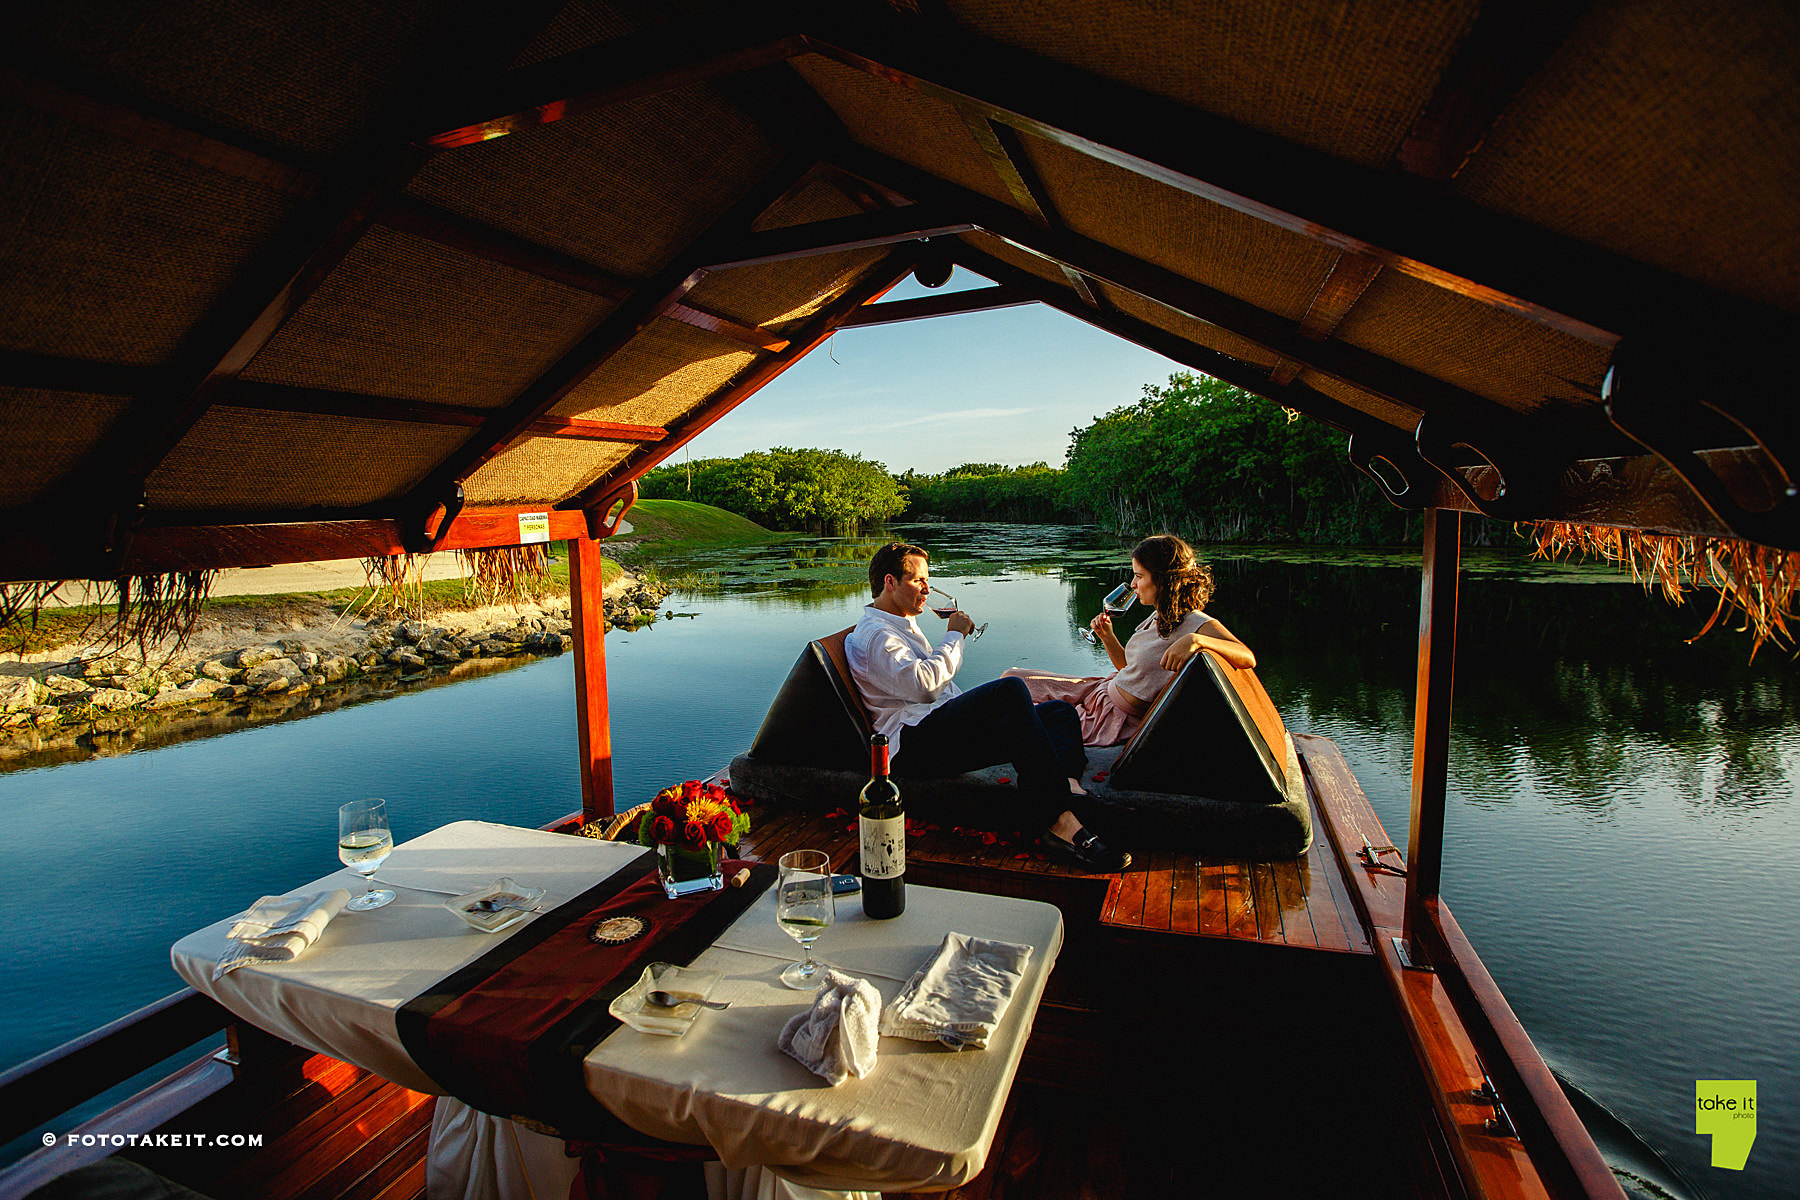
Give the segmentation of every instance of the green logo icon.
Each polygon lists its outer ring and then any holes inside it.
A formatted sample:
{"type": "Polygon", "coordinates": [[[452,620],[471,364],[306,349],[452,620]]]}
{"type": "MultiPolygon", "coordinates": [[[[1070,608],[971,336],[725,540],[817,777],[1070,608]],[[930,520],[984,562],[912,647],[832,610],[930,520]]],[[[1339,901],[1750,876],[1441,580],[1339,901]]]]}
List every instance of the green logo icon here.
{"type": "Polygon", "coordinates": [[[1711,1165],[1716,1168],[1743,1170],[1756,1136],[1756,1097],[1757,1085],[1755,1080],[1697,1080],[1695,1088],[1696,1104],[1696,1133],[1712,1137],[1711,1165]]]}

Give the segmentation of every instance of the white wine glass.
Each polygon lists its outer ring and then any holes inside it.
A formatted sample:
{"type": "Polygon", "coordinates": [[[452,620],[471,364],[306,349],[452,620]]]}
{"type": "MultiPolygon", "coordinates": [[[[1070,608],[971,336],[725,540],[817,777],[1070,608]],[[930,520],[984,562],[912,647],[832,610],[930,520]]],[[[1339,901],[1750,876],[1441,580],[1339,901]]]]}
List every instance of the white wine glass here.
{"type": "MultiPolygon", "coordinates": [[[[1129,609],[1134,598],[1131,589],[1131,580],[1125,580],[1107,593],[1102,602],[1104,611],[1111,617],[1116,618],[1129,609]]],[[[1098,644],[1099,639],[1092,629],[1084,629],[1081,634],[1089,643],[1098,644]]]]}
{"type": "Polygon", "coordinates": [[[830,857],[825,851],[797,849],[781,856],[778,863],[777,920],[782,929],[801,944],[805,955],[804,961],[791,964],[781,972],[782,983],[797,990],[813,990],[819,985],[823,972],[812,956],[812,945],[834,921],[835,912],[830,857]]]}
{"type": "Polygon", "coordinates": [[[394,845],[383,799],[367,799],[346,803],[339,808],[339,856],[341,861],[364,877],[367,890],[347,903],[346,908],[353,911],[367,911],[384,906],[396,898],[392,889],[374,889],[372,876],[389,855],[394,845]]]}
{"type": "MultiPolygon", "coordinates": [[[[942,599],[943,603],[933,602],[931,606],[934,614],[940,618],[947,620],[961,609],[956,600],[947,593],[932,585],[930,591],[942,599]]],[[[985,623],[973,629],[966,637],[971,641],[978,639],[989,625],[985,623]]]]}

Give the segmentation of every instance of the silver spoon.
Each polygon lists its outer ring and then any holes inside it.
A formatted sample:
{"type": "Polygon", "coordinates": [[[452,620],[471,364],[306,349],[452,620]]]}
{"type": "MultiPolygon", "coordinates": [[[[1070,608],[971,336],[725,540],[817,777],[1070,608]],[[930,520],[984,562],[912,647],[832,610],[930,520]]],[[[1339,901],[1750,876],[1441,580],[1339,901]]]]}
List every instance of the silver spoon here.
{"type": "Polygon", "coordinates": [[[660,1007],[675,1007],[685,1004],[694,1004],[711,1009],[720,1010],[729,1008],[731,1003],[691,998],[677,997],[666,991],[654,990],[648,993],[646,999],[653,1005],[660,1007]]]}

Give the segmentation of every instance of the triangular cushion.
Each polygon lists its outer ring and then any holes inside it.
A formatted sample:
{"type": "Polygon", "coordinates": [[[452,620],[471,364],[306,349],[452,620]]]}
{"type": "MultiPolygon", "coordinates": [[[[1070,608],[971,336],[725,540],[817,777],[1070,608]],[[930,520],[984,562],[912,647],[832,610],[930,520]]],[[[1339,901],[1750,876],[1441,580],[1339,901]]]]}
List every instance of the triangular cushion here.
{"type": "Polygon", "coordinates": [[[808,643],[791,669],[768,712],[749,752],[761,762],[867,770],[869,728],[862,702],[833,660],[840,655],[845,630],[828,638],[808,643]]]}
{"type": "Polygon", "coordinates": [[[1208,650],[1191,658],[1159,696],[1115,765],[1110,782],[1122,789],[1200,796],[1250,803],[1281,804],[1286,798],[1285,761],[1287,739],[1278,714],[1253,671],[1229,666],[1208,650]]]}

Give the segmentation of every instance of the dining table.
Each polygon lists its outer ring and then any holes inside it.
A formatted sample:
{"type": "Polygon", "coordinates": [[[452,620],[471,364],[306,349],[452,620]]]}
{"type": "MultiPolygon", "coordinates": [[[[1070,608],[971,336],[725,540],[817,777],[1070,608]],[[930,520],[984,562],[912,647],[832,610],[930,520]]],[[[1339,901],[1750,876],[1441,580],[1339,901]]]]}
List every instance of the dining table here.
{"type": "MultiPolygon", "coordinates": [[[[886,1006],[952,933],[1031,947],[997,1024],[981,1049],[882,1036],[873,1070],[833,1086],[777,1046],[781,1029],[815,999],[782,983],[780,973],[800,950],[777,923],[772,864],[756,865],[750,885],[672,902],[661,894],[644,846],[466,819],[398,844],[375,877],[398,894],[386,907],[335,915],[314,943],[289,961],[254,962],[217,974],[235,916],[230,915],[177,941],[171,959],[181,977],[236,1016],[294,1044],[364,1068],[402,1086],[438,1097],[428,1162],[430,1197],[563,1195],[579,1169],[567,1143],[581,1140],[586,1108],[647,1138],[710,1149],[708,1185],[715,1196],[796,1197],[955,1188],[981,1173],[1064,935],[1060,911],[1043,902],[913,885],[899,918],[869,920],[855,894],[843,895],[814,955],[836,971],[869,981],[886,1006]],[[659,1036],[613,1019],[604,1008],[655,958],[720,975],[709,995],[729,1008],[701,1011],[680,1036],[659,1036]],[[445,902],[502,878],[545,891],[536,908],[495,933],[470,926],[445,902]],[[542,1042],[516,1046],[507,1037],[546,1023],[536,993],[585,997],[552,1014],[556,1030],[582,1029],[588,1036],[545,1056],[542,1042]],[[608,945],[621,915],[654,929],[670,926],[681,905],[698,915],[655,945],[608,945]],[[461,1009],[474,1025],[460,1037],[428,1037],[429,1022],[461,1009]],[[516,1076],[532,1109],[491,1089],[516,1076]],[[509,987],[475,1001],[482,982],[505,978],[509,987]],[[561,1071],[539,1091],[533,1070],[561,1071]]],[[[341,869],[286,894],[363,889],[363,877],[341,869]]]]}

